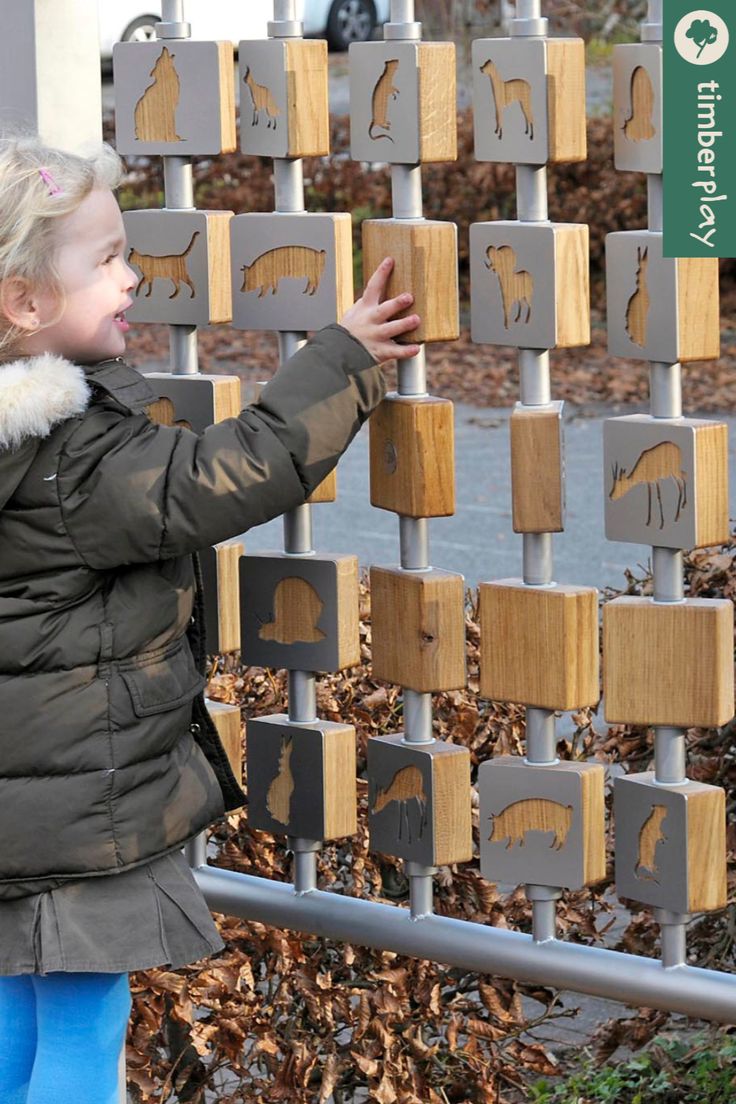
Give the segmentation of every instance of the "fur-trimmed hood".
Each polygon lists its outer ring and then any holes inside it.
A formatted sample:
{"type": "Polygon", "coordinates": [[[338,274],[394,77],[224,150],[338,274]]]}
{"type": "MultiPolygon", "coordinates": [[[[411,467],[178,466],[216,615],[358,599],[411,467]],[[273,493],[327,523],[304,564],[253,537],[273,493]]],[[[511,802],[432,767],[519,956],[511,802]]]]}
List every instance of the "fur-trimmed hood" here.
{"type": "Polygon", "coordinates": [[[45,438],[57,424],[85,410],[89,402],[91,390],[86,380],[83,368],[58,355],[44,354],[39,356],[20,359],[0,365],[0,451],[17,449],[28,438],[45,438]]]}

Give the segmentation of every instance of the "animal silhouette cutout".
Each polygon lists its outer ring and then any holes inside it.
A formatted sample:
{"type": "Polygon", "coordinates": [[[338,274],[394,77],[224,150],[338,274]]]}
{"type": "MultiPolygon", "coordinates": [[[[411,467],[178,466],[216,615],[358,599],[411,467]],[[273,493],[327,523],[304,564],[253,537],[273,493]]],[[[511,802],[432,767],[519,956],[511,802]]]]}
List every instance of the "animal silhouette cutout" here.
{"type": "Polygon", "coordinates": [[[298,577],[291,577],[279,581],[274,592],[274,612],[270,621],[261,625],[258,637],[263,640],[273,640],[282,644],[292,644],[296,642],[306,642],[313,643],[325,639],[325,633],[316,626],[323,610],[323,603],[315,589],[305,580],[298,577]]]}
{"type": "Polygon", "coordinates": [[[500,813],[491,815],[492,829],[488,838],[490,842],[499,843],[506,839],[506,851],[516,844],[524,846],[527,834],[533,831],[554,834],[550,847],[559,852],[565,844],[572,824],[573,805],[565,805],[549,799],[541,798],[526,798],[509,804],[500,813]]]}
{"type": "Polygon", "coordinates": [[[488,59],[480,68],[481,72],[489,78],[492,88],[495,110],[495,125],[494,132],[500,140],[503,136],[503,123],[505,108],[517,101],[524,117],[525,127],[524,133],[532,140],[534,135],[534,124],[531,103],[531,87],[529,82],[522,78],[515,78],[504,80],[492,60],[488,59]]]}
{"type": "Polygon", "coordinates": [[[629,299],[626,312],[626,331],[632,342],[642,347],[646,345],[648,316],[650,305],[650,298],[647,283],[648,255],[648,248],[637,247],[637,257],[636,290],[629,299]]]}
{"type": "Polygon", "coordinates": [[[398,770],[387,787],[377,790],[372,812],[377,814],[383,811],[390,802],[397,802],[399,811],[398,838],[402,840],[402,820],[406,821],[408,843],[412,843],[412,838],[408,807],[409,801],[416,801],[420,820],[417,839],[421,839],[427,822],[427,796],[421,771],[416,766],[410,765],[398,770]]]}
{"type": "Polygon", "coordinates": [[[678,522],[682,509],[687,505],[687,476],[681,467],[682,461],[681,450],[674,442],[664,441],[643,451],[637,459],[629,474],[615,462],[612,466],[613,481],[609,496],[612,501],[618,500],[638,485],[646,484],[648,493],[648,511],[646,525],[650,525],[652,518],[652,491],[655,489],[660,513],[660,529],[664,529],[664,512],[661,491],[661,483],[667,479],[674,479],[678,493],[674,522],[678,522]]]}
{"type": "Polygon", "coordinates": [[[141,253],[136,248],[131,248],[128,255],[128,262],[138,268],[142,274],[134,294],[138,296],[143,286],[148,285],[144,297],[151,297],[154,279],[169,279],[172,283],[175,290],[167,297],[172,300],[178,296],[182,284],[190,288],[190,298],[194,298],[196,290],[189,274],[186,261],[200,232],[195,230],[187,247],[181,254],[169,254],[161,256],[141,253]]]}
{"type": "Polygon", "coordinates": [[[170,399],[164,396],[160,396],[157,400],[147,406],[146,411],[151,421],[157,424],[169,426],[173,426],[191,429],[191,425],[187,420],[175,420],[175,408],[170,399]]]}
{"type": "Polygon", "coordinates": [[[326,251],[300,246],[281,246],[263,253],[249,266],[243,265],[242,270],[244,275],[241,292],[258,291],[258,298],[262,298],[269,291],[275,295],[278,290],[279,281],[286,278],[305,279],[306,283],[302,294],[314,295],[319,287],[325,268],[326,251]]]}
{"type": "Polygon", "coordinates": [[[267,809],[274,819],[285,825],[289,823],[291,797],[295,787],[294,779],[290,767],[290,760],[293,748],[293,741],[291,737],[283,736],[281,744],[277,772],[268,789],[266,799],[267,809]]]}
{"type": "Polygon", "coordinates": [[[175,54],[171,54],[166,46],[164,46],[149,75],[153,78],[152,84],[148,86],[136,104],[134,111],[134,125],[136,139],[145,142],[179,142],[184,140],[177,134],[175,117],[180,95],[180,80],[174,64],[175,54]]]}
{"type": "Polygon", "coordinates": [[[267,120],[266,126],[275,130],[281,110],[275,101],[268,87],[255,82],[250,67],[246,66],[243,79],[249,90],[253,106],[252,125],[259,125],[261,111],[265,113],[267,120]]]}
{"type": "Polygon", "coordinates": [[[369,137],[374,140],[386,137],[390,142],[395,140],[387,133],[374,133],[374,130],[387,131],[391,130],[391,122],[389,118],[389,105],[391,100],[399,98],[400,90],[393,83],[394,77],[399,64],[399,59],[388,59],[372,93],[372,118],[368,129],[369,137]]]}
{"type": "Polygon", "coordinates": [[[532,275],[526,270],[515,271],[516,255],[512,247],[506,245],[501,247],[489,246],[486,252],[486,267],[497,274],[500,285],[504,317],[504,328],[509,329],[509,315],[516,304],[516,312],[513,322],[520,322],[522,307],[526,307],[525,325],[530,319],[534,285],[532,275]]]}
{"type": "Polygon", "coordinates": [[[665,842],[667,838],[662,829],[662,824],[667,815],[667,807],[662,805],[654,805],[639,833],[638,856],[635,871],[635,877],[640,880],[653,881],[659,884],[659,871],[656,859],[656,849],[659,843],[665,842]]]}
{"type": "Polygon", "coordinates": [[[654,91],[651,79],[645,67],[637,65],[632,72],[630,86],[630,113],[622,128],[627,139],[636,142],[651,139],[657,133],[652,121],[654,98],[654,91]]]}

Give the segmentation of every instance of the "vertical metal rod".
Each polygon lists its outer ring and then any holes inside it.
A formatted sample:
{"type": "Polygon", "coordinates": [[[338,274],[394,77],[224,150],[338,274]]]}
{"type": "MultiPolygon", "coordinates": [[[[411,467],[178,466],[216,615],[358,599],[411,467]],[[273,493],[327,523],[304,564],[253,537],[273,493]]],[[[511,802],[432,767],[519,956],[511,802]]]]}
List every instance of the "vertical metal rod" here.
{"type": "Polygon", "coordinates": [[[288,712],[290,721],[296,723],[312,723],[317,720],[316,697],[316,681],[314,673],[294,670],[287,672],[288,694],[288,712]]]}
{"type": "Polygon", "coordinates": [[[689,914],[673,913],[663,909],[654,909],[654,916],[660,927],[660,940],[661,960],[664,968],[683,967],[686,963],[686,925],[690,918],[689,914]]]}
{"type": "Polygon", "coordinates": [[[550,404],[551,398],[549,350],[519,349],[520,400],[523,405],[534,406],[550,404]]]}
{"type": "Polygon", "coordinates": [[[162,7],[162,22],[179,23],[184,22],[184,0],[163,0],[162,7]]]}
{"type": "Polygon", "coordinates": [[[417,355],[398,362],[398,394],[408,396],[426,395],[426,353],[423,345],[417,355]]]}
{"type": "Polygon", "coordinates": [[[165,204],[167,209],[194,209],[193,174],[191,161],[184,157],[167,155],[162,158],[163,163],[165,204]]]}
{"type": "Polygon", "coordinates": [[[429,538],[428,519],[399,516],[400,556],[402,569],[411,570],[426,570],[429,565],[429,538]]]}
{"type": "Polygon", "coordinates": [[[431,694],[427,692],[417,692],[404,687],[403,691],[404,737],[405,743],[425,743],[433,741],[432,722],[432,707],[431,694]]]}
{"type": "Polygon", "coordinates": [[[556,750],[555,715],[553,711],[538,708],[528,707],[526,711],[526,761],[535,765],[550,765],[558,762],[556,750]]]}
{"type": "Polygon", "coordinates": [[[320,845],[319,841],[315,841],[297,838],[288,837],[288,845],[294,855],[294,892],[299,895],[317,890],[317,855],[320,845]]]}
{"type": "Polygon", "coordinates": [[[682,417],[681,374],[681,366],[679,362],[671,364],[659,362],[650,362],[650,412],[652,417],[659,418],[673,419],[682,417]]]}
{"type": "Polygon", "coordinates": [[[648,230],[656,232],[661,232],[663,228],[663,178],[661,174],[647,174],[648,214],[648,230]]]}
{"type": "Polygon", "coordinates": [[[541,11],[541,4],[540,0],[517,0],[516,5],[516,16],[520,19],[535,19],[540,17],[541,11]]]}
{"type": "Polygon", "coordinates": [[[414,21],[414,15],[415,9],[414,0],[391,0],[390,9],[390,21],[393,23],[410,23],[414,21]]]}
{"type": "Polygon", "coordinates": [[[423,218],[422,186],[421,165],[391,165],[392,217],[402,219],[416,219],[423,218]]]}
{"type": "Polygon", "coordinates": [[[274,177],[275,207],[276,213],[303,213],[305,209],[304,204],[303,163],[301,159],[279,159],[273,160],[274,177]]]}
{"type": "Polygon", "coordinates": [[[528,585],[547,585],[551,583],[553,578],[553,549],[551,533],[523,533],[523,580],[528,585]]]}
{"type": "Polygon", "coordinates": [[[532,904],[532,931],[534,942],[541,943],[556,940],[556,902],[561,896],[560,888],[531,884],[527,884],[525,888],[527,897],[532,904]]]}
{"type": "Polygon", "coordinates": [[[296,7],[296,0],[274,0],[274,21],[292,21],[297,18],[296,7]]]}
{"type": "Polygon", "coordinates": [[[184,849],[187,860],[190,866],[194,869],[205,865],[207,860],[206,857],[207,837],[206,832],[203,831],[193,838],[185,845],[184,849]]]}
{"type": "Polygon", "coordinates": [[[287,512],[283,516],[284,550],[288,553],[294,555],[301,555],[313,553],[312,513],[310,504],[305,503],[287,512]]]}
{"type": "Polygon", "coordinates": [[[655,743],[655,780],[658,784],[667,785],[678,785],[686,782],[686,759],[685,730],[681,728],[662,726],[658,726],[656,730],[655,743]]]}
{"type": "Polygon", "coordinates": [[[414,921],[433,914],[433,877],[439,868],[426,866],[415,862],[405,861],[405,869],[409,878],[410,890],[410,915],[414,921]]]}
{"type": "Polygon", "coordinates": [[[680,549],[663,548],[654,546],[652,552],[654,595],[654,600],[658,602],[682,602],[684,598],[683,567],[683,553],[680,549]]]}
{"type": "Polygon", "coordinates": [[[546,166],[539,166],[517,165],[515,169],[516,173],[516,189],[517,217],[520,221],[529,222],[548,221],[547,178],[546,166]]]}

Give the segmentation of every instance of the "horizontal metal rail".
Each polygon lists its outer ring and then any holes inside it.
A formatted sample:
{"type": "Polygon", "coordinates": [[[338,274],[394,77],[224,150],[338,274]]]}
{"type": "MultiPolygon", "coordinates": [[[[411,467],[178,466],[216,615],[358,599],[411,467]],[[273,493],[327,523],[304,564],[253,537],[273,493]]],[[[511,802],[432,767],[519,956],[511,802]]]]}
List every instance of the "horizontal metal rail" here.
{"type": "Polygon", "coordinates": [[[736,976],[684,965],[665,967],[655,959],[551,939],[536,942],[531,935],[435,915],[412,916],[406,908],[314,889],[297,894],[292,885],[204,865],[194,869],[194,875],[212,910],[274,926],[429,960],[483,974],[499,975],[610,999],[627,1004],[650,1007],[731,1024],[736,1023],[736,976]]]}

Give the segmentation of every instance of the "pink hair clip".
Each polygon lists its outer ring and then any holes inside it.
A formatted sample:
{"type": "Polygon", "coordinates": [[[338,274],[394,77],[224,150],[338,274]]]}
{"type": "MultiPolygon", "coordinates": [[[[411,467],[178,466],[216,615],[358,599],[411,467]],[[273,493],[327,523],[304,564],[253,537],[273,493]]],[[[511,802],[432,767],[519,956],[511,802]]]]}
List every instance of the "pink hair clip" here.
{"type": "Polygon", "coordinates": [[[49,170],[45,168],[39,168],[38,171],[42,179],[49,189],[48,196],[55,196],[63,194],[62,190],[55,181],[49,170]]]}

